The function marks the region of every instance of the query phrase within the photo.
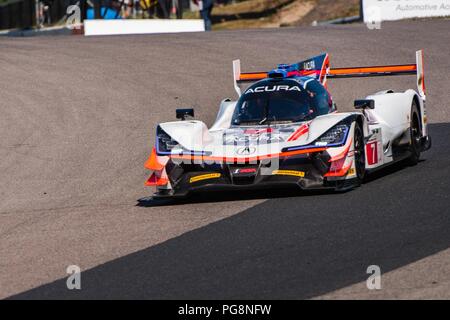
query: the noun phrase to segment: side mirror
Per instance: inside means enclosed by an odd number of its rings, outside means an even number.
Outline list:
[[[176,109],[176,117],[177,119],[186,120],[186,117],[194,117],[194,109]]]
[[[354,105],[355,109],[374,109],[375,107],[375,101],[370,99],[371,100],[367,100],[363,99],[364,100],[356,100],[354,101]]]

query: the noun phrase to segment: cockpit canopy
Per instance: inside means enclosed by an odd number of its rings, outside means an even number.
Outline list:
[[[327,114],[333,110],[333,106],[331,98],[326,89],[316,79],[308,78],[305,82],[295,79],[266,79],[258,82],[247,89],[242,95],[238,101],[232,119],[232,125],[236,126],[255,125],[298,122],[303,121],[310,120],[320,115]]]

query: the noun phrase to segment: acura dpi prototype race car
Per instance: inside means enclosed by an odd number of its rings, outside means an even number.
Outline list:
[[[270,72],[241,73],[239,60],[233,61],[234,85],[239,97],[238,101],[222,100],[215,123],[209,128],[201,121],[193,119],[194,109],[178,109],[175,114],[181,121],[161,123],[156,128],[156,143],[144,166],[152,172],[145,185],[157,187],[154,197],[170,197],[185,196],[192,191],[216,189],[233,190],[291,185],[306,189],[323,189],[346,190],[359,186],[367,173],[402,160],[416,165],[422,152],[431,148],[431,140],[427,130],[427,118],[425,110],[425,92],[422,51],[416,51],[416,64],[342,68],[330,68],[328,54],[323,54],[295,64],[281,64]],[[404,92],[386,90],[375,93],[354,102],[355,112],[338,112],[327,89],[327,80],[340,78],[403,75],[417,76],[417,91],[411,89]]]

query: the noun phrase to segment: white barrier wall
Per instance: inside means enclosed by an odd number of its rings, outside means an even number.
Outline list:
[[[153,19],[118,19],[114,20],[84,20],[84,33],[86,36],[103,35],[114,35],[137,34],[173,33],[188,32],[200,32],[205,31],[204,25],[204,21],[199,19],[182,19],[178,20],[174,19],[173,20]]]
[[[363,6],[363,14],[365,22],[393,20],[397,20],[420,17],[429,17],[450,16],[450,0],[362,0]]]

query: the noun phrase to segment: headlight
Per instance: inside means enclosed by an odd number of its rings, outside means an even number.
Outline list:
[[[321,136],[315,141],[315,145],[318,146],[324,146],[335,145],[344,144],[346,139],[349,128],[346,124],[338,124],[329,130]]]
[[[174,140],[164,131],[158,126],[157,131],[157,136],[158,152],[166,153],[170,153],[173,148],[178,145],[180,144]]]

